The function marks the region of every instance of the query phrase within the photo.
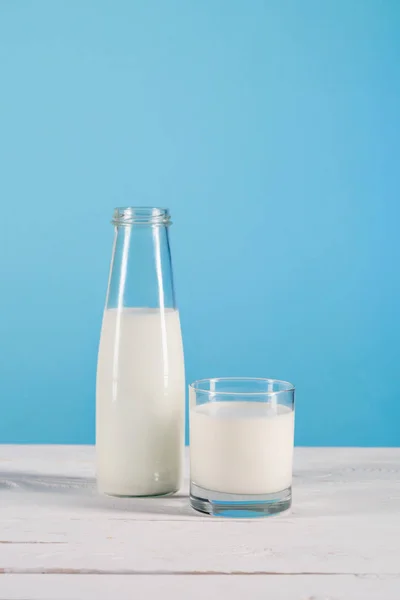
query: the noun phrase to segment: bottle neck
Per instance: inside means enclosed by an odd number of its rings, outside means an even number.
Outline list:
[[[112,222],[117,227],[134,225],[139,226],[169,226],[171,223],[170,217],[168,209],[162,208],[140,207],[122,207],[114,209],[114,212]]]
[[[113,220],[115,227],[115,235],[111,265],[106,307],[121,309],[125,307],[171,309],[176,308],[172,266],[168,228],[170,221],[169,212],[165,209],[126,208],[115,210]]]

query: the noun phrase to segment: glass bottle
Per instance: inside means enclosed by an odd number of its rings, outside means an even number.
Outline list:
[[[97,372],[96,419],[97,482],[99,491],[115,496],[147,496],[169,494],[178,490],[181,484],[184,437],[184,421],[185,393],[183,349],[179,316],[176,306],[168,230],[171,223],[168,209],[127,207],[115,209],[113,219],[115,234],[107,295],[100,340]]]

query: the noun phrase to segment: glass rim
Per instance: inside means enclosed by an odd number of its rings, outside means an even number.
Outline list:
[[[291,383],[287,381],[278,379],[270,378],[240,377],[222,377],[218,378],[205,378],[196,380],[188,385],[194,391],[212,395],[247,396],[267,396],[291,392],[295,392],[295,386]],[[206,389],[202,389],[200,385],[198,385],[206,382],[210,383],[225,382],[247,382],[250,384],[256,382],[263,382],[269,384],[282,384],[288,387],[284,389],[273,391],[247,391],[243,390],[239,391],[221,391]]]
[[[132,224],[139,225],[171,225],[171,220],[168,208],[143,206],[127,206],[123,207],[116,207],[113,212],[112,224],[117,226],[132,225]]]

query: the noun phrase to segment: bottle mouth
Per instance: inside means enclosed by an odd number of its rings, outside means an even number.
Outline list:
[[[116,207],[113,212],[112,224],[116,226],[139,225],[160,225],[167,226],[171,224],[169,210],[165,208],[139,207]]]

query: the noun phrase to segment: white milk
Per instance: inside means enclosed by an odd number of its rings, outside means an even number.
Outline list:
[[[213,491],[234,494],[268,494],[285,490],[291,485],[294,435],[294,412],[289,408],[279,404],[255,402],[226,402],[212,402],[192,407],[190,413],[191,481],[200,487]]]
[[[110,495],[153,495],[169,493],[178,490],[181,484],[184,437],[184,422],[185,394],[183,353],[179,313],[173,310],[125,308],[121,310],[109,309],[104,312],[99,352],[97,376],[96,420],[97,477],[99,490]]]

